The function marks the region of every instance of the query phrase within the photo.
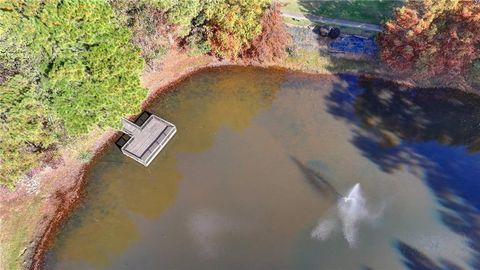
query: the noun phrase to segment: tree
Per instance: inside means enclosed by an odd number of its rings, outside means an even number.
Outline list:
[[[62,136],[62,130],[57,123],[58,119],[50,115],[47,109],[39,100],[35,85],[25,77],[17,74],[8,80],[7,83],[0,85],[0,183],[9,186],[13,186],[15,181],[22,173],[38,163],[42,156],[42,152],[53,147],[58,143]]]
[[[208,40],[213,53],[226,58],[235,58],[239,55],[240,50],[262,32],[262,26],[260,21],[264,12],[269,6],[270,0],[213,0],[206,6],[205,11],[207,20],[208,34]]]
[[[409,1],[407,5],[397,10],[394,19],[386,23],[384,32],[379,37],[379,42],[381,49],[381,55],[385,62],[393,68],[400,71],[406,71],[410,70],[419,71],[421,75],[431,76],[444,73],[456,75],[460,74],[476,59],[480,58],[480,5],[475,4],[473,0],[425,0],[423,1]]]
[[[143,0],[139,1],[127,0],[110,0],[117,13],[126,14],[128,25],[133,28],[136,35],[139,31],[142,37],[149,36],[142,33],[146,27],[136,27],[135,23],[141,22],[145,16],[152,19],[148,24],[158,29],[163,27],[169,30],[165,34],[171,35],[173,31],[180,45],[194,49],[202,53],[211,53],[218,56],[231,59],[237,58],[241,50],[249,46],[253,39],[263,32],[261,20],[271,3],[271,0],[213,0],[209,1],[197,0]],[[142,49],[150,47],[148,39],[142,38],[134,44],[140,44]],[[164,16],[168,17],[168,22],[151,18],[156,16]],[[150,57],[145,57],[147,61]]]
[[[133,34],[131,41],[134,45],[140,49],[143,58],[148,68],[147,71],[157,70],[160,66],[161,59],[167,52],[169,48],[175,45],[175,28],[169,21],[166,11],[170,6],[170,1],[136,0],[110,0],[111,5],[122,25],[129,28]]]
[[[286,49],[291,41],[291,37],[283,21],[281,14],[281,5],[278,3],[274,3],[270,7],[264,14],[261,21],[262,31],[260,35],[253,39],[249,47],[243,50],[242,55],[243,58],[252,59],[261,62],[273,62],[281,59],[286,56]]]
[[[146,94],[146,90],[140,86],[139,75],[143,68],[143,63],[138,49],[130,43],[132,35],[128,28],[121,25],[108,2],[100,0],[85,1],[75,0],[68,1],[54,0],[23,0],[0,2],[0,65],[5,72],[2,76],[0,91],[0,154],[0,182],[12,184],[19,174],[37,164],[43,152],[65,142],[66,137],[73,138],[90,131],[94,127],[106,128],[119,126],[121,116],[134,114],[139,111],[139,104]]]

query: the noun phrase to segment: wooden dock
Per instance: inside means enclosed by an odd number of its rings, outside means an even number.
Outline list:
[[[123,129],[124,134],[116,143],[124,154],[130,157],[145,166],[148,166],[151,162],[166,145],[176,132],[176,126],[159,117],[146,112],[143,112],[135,122],[132,122],[127,119],[122,119]]]

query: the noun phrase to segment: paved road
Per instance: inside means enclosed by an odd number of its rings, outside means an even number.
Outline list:
[[[329,18],[308,14],[295,13],[286,11],[282,11],[282,16],[300,20],[309,20],[313,22],[327,24],[331,24],[348,27],[361,29],[369,31],[380,32],[384,29],[380,25],[364,23],[340,19]]]

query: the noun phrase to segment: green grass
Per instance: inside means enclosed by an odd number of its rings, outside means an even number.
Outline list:
[[[358,35],[366,37],[369,37],[376,36],[376,32],[355,28],[342,26],[337,26],[341,31],[341,33],[354,35]],[[309,26],[319,25],[323,25],[324,24],[317,23],[313,23],[308,20],[295,20],[291,18],[287,17],[284,17],[284,22],[289,25],[304,27]]]
[[[402,0],[342,0],[338,1],[324,0],[281,0],[285,5],[283,9],[286,11],[301,13],[307,13],[327,17],[345,19],[367,23],[381,24],[393,15],[394,8],[401,6],[405,2]]]
[[[9,269],[15,270],[18,269],[23,269],[22,264],[22,256],[29,242],[32,237],[32,233],[35,228],[31,225],[37,223],[33,221],[41,217],[37,215],[40,213],[39,209],[40,205],[39,200],[36,199],[31,201],[31,204],[23,211],[16,213],[16,216],[0,222],[0,226],[2,229],[2,235],[0,238],[3,240],[0,244],[0,261]]]
[[[89,151],[83,151],[79,153],[78,158],[82,163],[88,163],[91,159],[92,161],[93,156],[93,155],[94,154]]]
[[[334,57],[313,51],[309,51],[301,49],[298,49],[293,55],[289,55],[285,61],[286,66],[294,69],[298,69],[306,71],[311,71],[333,73],[358,73],[373,72],[377,67],[376,62],[367,60],[352,60],[344,58]]]
[[[312,23],[308,20],[296,20],[292,18],[286,17],[284,17],[284,22],[291,25],[298,26],[303,26],[301,27],[312,25]]]

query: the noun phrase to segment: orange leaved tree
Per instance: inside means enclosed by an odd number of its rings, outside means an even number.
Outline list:
[[[273,62],[280,60],[286,56],[286,49],[291,41],[291,37],[289,33],[281,15],[281,3],[274,2],[264,14],[261,21],[262,31],[260,35],[253,39],[250,45],[244,48],[241,54],[244,59],[254,60],[260,62]]]
[[[380,35],[378,40],[381,48],[381,56],[386,63],[398,71],[415,71],[422,75],[429,76],[444,74],[459,75],[476,59],[480,58],[480,5],[471,0],[425,0],[421,1],[409,1],[404,7],[397,9],[395,18],[386,23],[384,32]]]

